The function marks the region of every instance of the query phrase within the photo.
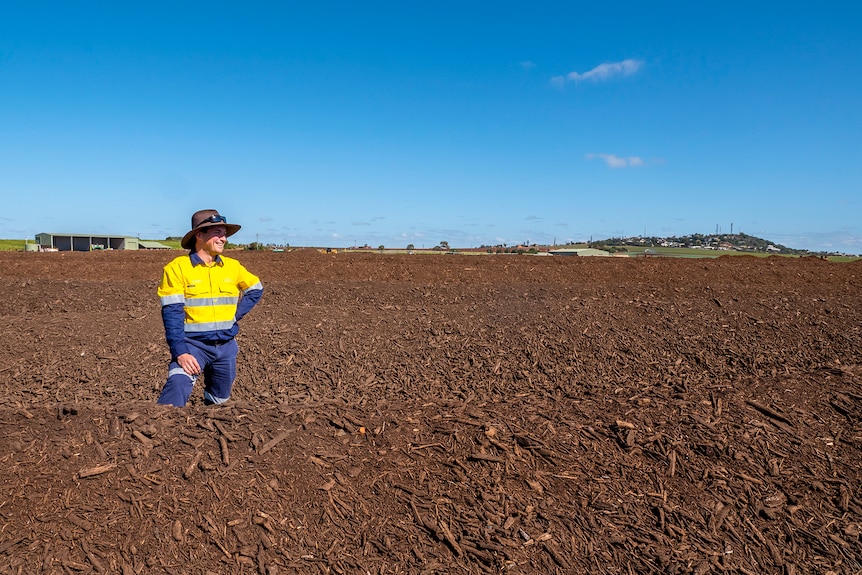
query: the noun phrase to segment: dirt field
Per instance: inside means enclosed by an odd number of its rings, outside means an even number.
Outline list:
[[[0,366],[0,573],[340,574],[453,573],[859,574],[862,561],[862,264],[834,264],[819,260],[734,257],[714,260],[322,254],[311,252],[234,254],[265,283],[264,299],[242,323],[238,377],[232,401],[222,407],[204,407],[200,388],[183,410],[154,405],[169,362],[155,290],[163,265],[179,252],[0,253],[0,273],[7,290],[0,307],[3,335]]]

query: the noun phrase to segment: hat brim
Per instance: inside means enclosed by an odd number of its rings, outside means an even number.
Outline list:
[[[181,241],[181,246],[185,249],[192,250],[195,246],[195,239],[196,233],[212,226],[222,226],[226,228],[226,237],[230,237],[236,233],[241,229],[241,225],[236,224],[220,223],[208,223],[197,227],[187,232]]]

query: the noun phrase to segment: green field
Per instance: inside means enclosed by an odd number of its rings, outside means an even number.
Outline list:
[[[765,257],[770,254],[761,253],[732,251],[725,251],[685,248],[659,247],[654,247],[648,248],[627,246],[628,252],[622,252],[632,256],[641,256],[650,255],[666,257],[701,258],[714,258],[722,256],[742,256],[746,255],[753,256]]]
[[[0,251],[24,251],[25,240],[4,240],[0,239]],[[27,243],[33,243],[35,242],[29,241]]]
[[[665,248],[661,247],[645,248],[627,246],[628,252],[621,252],[633,257],[643,257],[647,256],[664,257],[689,258],[708,258],[746,256],[751,256],[760,258],[771,257],[775,256],[792,258],[797,257],[814,257],[810,256],[774,254],[759,252],[749,252],[730,250],[725,251],[717,250],[710,250],[686,248]],[[848,262],[860,259],[860,256],[828,256],[827,260],[833,262]]]

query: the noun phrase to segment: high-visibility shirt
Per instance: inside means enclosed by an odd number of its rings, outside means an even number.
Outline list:
[[[166,337],[173,358],[188,352],[187,337],[210,344],[229,341],[239,332],[238,322],[260,299],[263,288],[258,277],[248,271],[235,259],[217,255],[212,264],[207,264],[195,253],[178,257],[164,267],[163,276],[158,288]]]

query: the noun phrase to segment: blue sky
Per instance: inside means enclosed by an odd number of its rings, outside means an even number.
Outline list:
[[[234,240],[296,245],[417,247],[566,242],[620,236],[745,232],[796,248],[862,254],[862,8],[848,2],[657,2],[463,1],[321,2],[1,2],[0,15],[0,238],[31,238],[39,232],[106,233],[157,239],[185,234],[193,211],[213,207],[243,227]]]

